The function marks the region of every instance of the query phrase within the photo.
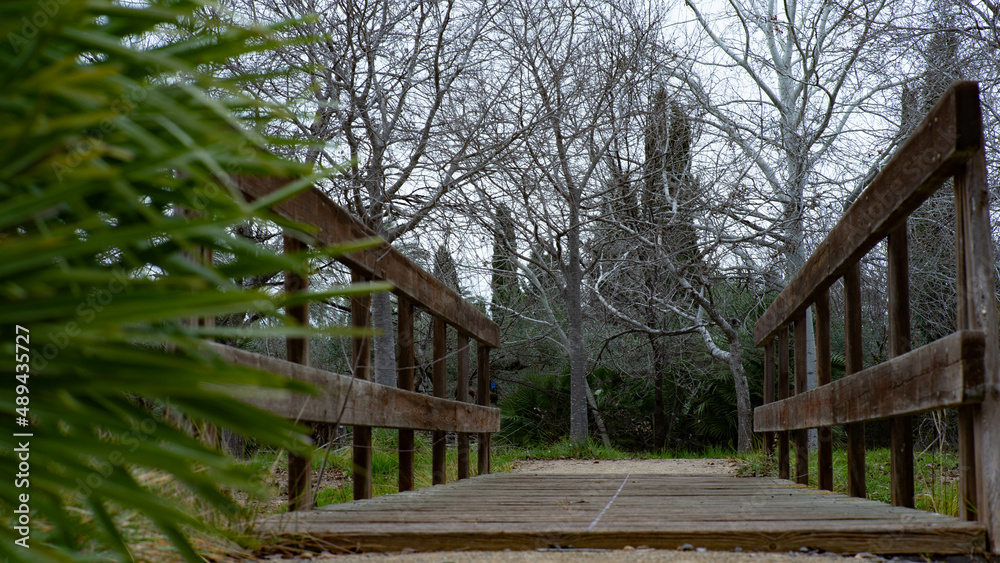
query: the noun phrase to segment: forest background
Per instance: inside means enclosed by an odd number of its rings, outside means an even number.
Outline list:
[[[321,43],[294,43],[271,54],[241,57],[224,65],[233,76],[266,75],[247,84],[252,96],[298,110],[266,125],[269,136],[309,139],[311,148],[282,153],[317,168],[342,167],[318,186],[395,246],[485,310],[501,325],[504,346],[490,357],[495,397],[503,411],[503,435],[519,443],[597,437],[626,449],[698,448],[713,444],[749,449],[752,405],[761,403],[762,358],[749,338],[751,325],[951,82],[961,79],[981,81],[992,204],[996,207],[998,5],[962,0],[890,1],[814,1],[698,3],[480,1],[224,0],[207,20],[274,24],[294,20],[282,30],[287,38],[320,36]],[[946,186],[910,220],[913,347],[955,330],[954,219],[951,191]],[[863,262],[865,366],[887,359],[884,252],[875,251]],[[382,293],[373,300],[375,380],[395,384],[392,297]],[[349,374],[345,344],[329,338],[312,342],[312,365]],[[834,378],[844,373],[840,285],[833,287]],[[418,349],[418,390],[429,386],[430,326],[425,320]],[[336,326],[348,322],[345,303],[313,304],[313,319]],[[280,243],[280,232],[250,223],[239,234],[272,247]],[[928,418],[915,428],[923,441],[954,438],[939,422]],[[318,285],[342,283],[348,275],[331,261],[316,267]],[[247,286],[277,286],[280,276],[245,279]],[[243,344],[280,355],[282,341]],[[810,382],[815,382],[815,350],[809,330]],[[869,425],[873,444],[887,440],[879,425]],[[230,324],[254,322],[250,317],[231,317]]]

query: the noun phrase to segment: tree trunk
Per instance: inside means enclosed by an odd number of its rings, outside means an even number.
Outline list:
[[[670,412],[665,433],[664,450],[670,447],[673,429],[676,421],[680,402],[678,398],[678,389],[676,375],[671,375],[670,380],[670,388],[671,392],[670,397]]]
[[[653,446],[655,450],[664,450],[666,446],[666,435],[664,395],[664,388],[663,344],[654,336],[649,334],[649,338],[652,354],[652,377],[654,389],[653,430]]]
[[[581,445],[588,440],[587,390],[586,371],[586,352],[583,334],[582,301],[581,289],[582,279],[582,271],[580,263],[579,209],[576,200],[570,203],[570,229],[567,236],[569,254],[565,270],[565,298],[567,309],[568,335],[570,358],[570,440]]]
[[[727,338],[729,342],[729,367],[733,377],[736,394],[738,425],[738,452],[749,452],[752,446],[752,434],[753,416],[746,373],[742,363],[742,350],[736,330],[726,330]]]
[[[396,369],[395,344],[392,305],[389,292],[380,292],[372,295],[372,315],[374,328],[382,333],[374,338],[374,380],[381,385],[396,386]]]
[[[587,400],[593,413],[595,419],[595,423],[604,445],[609,448],[611,447],[611,442],[602,417],[598,409],[595,398],[588,382],[585,379]]]

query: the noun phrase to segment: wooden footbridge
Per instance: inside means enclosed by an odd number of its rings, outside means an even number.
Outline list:
[[[290,512],[260,520],[257,530],[295,548],[337,551],[656,547],[674,549],[684,546],[729,550],[794,550],[804,547],[840,552],[909,553],[1000,552],[1000,371],[998,367],[997,312],[978,85],[964,81],[953,86],[840,221],[755,327],[755,343],[766,348],[765,404],[755,411],[755,430],[776,436],[781,478],[747,479],[713,476],[614,475],[490,475],[489,433],[499,430],[499,412],[489,406],[489,350],[501,344],[496,324],[388,245],[340,257],[357,279],[391,280],[398,300],[398,387],[370,383],[368,338],[355,338],[353,379],[309,367],[307,342],[289,339],[287,362],[218,346],[229,360],[314,383],[321,394],[246,399],[290,418],[354,426],[354,502],[312,510],[308,459],[290,459]],[[910,350],[906,218],[950,176],[956,181],[958,332],[916,350]],[[913,510],[912,414],[943,408],[959,409],[961,518]],[[286,232],[286,250],[296,250],[304,244],[335,244],[369,237],[372,233],[315,189],[287,200],[273,197],[286,181],[245,178],[241,188],[250,200],[276,199],[271,208],[285,218],[318,228],[312,237]],[[888,237],[890,361],[861,370],[859,260]],[[866,500],[863,424],[876,419],[892,421],[892,506]],[[399,494],[371,499],[371,427],[399,428]],[[414,306],[434,317],[433,397],[413,392],[413,322]],[[846,307],[847,377],[831,383],[829,287],[843,277]],[[433,430],[433,486],[414,492],[413,430]],[[832,494],[831,425],[847,426],[849,495]],[[805,392],[806,309],[814,306],[819,387]],[[445,398],[448,326],[458,332],[458,401]],[[805,431],[820,428],[818,491],[804,487],[809,481]],[[458,482],[445,484],[445,433],[458,432]],[[352,308],[353,325],[368,327],[368,299],[355,298]],[[469,403],[472,341],[476,352],[477,403]],[[794,335],[794,393],[789,393],[789,327]],[[476,434],[478,475],[470,478],[470,434]],[[288,274],[286,290],[302,290],[309,281]],[[790,472],[790,433],[795,442],[795,473]],[[305,308],[290,313],[307,323]]]
[[[822,494],[785,480],[704,475],[562,475],[492,474],[406,493],[274,516],[259,523],[259,531],[281,537],[277,545],[318,551],[487,550],[554,548],[598,548],[621,549],[625,546],[676,549],[796,551],[803,547],[838,552],[911,553],[968,553],[985,549],[984,526],[922,511],[830,493]]]

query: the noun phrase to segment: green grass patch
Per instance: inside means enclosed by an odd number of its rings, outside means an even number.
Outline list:
[[[929,451],[915,454],[914,461],[914,502],[917,509],[955,516],[959,515],[958,468],[958,454],[953,451]],[[884,448],[866,450],[866,484],[867,498],[886,503],[891,503],[890,460],[890,451]],[[748,453],[733,456],[737,463],[737,475],[743,477],[765,476],[778,477],[777,454],[767,455],[761,449]],[[834,449],[833,456],[834,491],[847,494],[847,470],[846,449]],[[818,463],[816,452],[810,452],[810,487],[817,487]],[[791,462],[794,471],[794,456]]]
[[[547,445],[528,447],[508,445],[495,445],[493,451],[494,466],[498,460],[513,462],[529,459],[691,459],[714,458],[731,458],[735,453],[731,448],[713,447],[702,450],[674,450],[654,452],[627,452],[612,446],[606,446],[600,441],[590,440],[582,445],[564,438],[563,440]]]

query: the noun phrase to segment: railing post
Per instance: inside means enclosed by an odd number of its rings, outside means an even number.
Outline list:
[[[986,527],[992,551],[1000,554],[1000,344],[998,340],[997,302],[995,294],[994,263],[989,213],[989,198],[986,179],[985,157],[980,136],[980,147],[955,176],[958,274],[958,328],[984,331],[986,338],[984,365],[984,399],[980,405],[959,408],[960,476],[960,492],[962,499],[962,516],[966,519],[978,518]],[[981,129],[981,116],[977,115],[978,125]]]
[[[807,336],[806,315],[803,314],[794,320],[794,394],[804,393],[807,389]],[[800,484],[809,485],[808,429],[799,429],[794,431],[795,439],[796,467],[796,474],[795,481]]]
[[[764,354],[765,358],[764,366],[763,401],[766,404],[774,402],[775,398],[775,341],[772,339],[765,344],[765,350]],[[767,455],[773,454],[774,449],[773,436],[773,432],[764,432],[764,449]]]
[[[457,380],[456,397],[459,402],[469,402],[469,374],[470,368],[469,363],[470,359],[469,348],[470,339],[466,334],[459,332],[457,339]],[[470,474],[470,441],[468,432],[458,432],[457,439],[458,454],[457,459],[457,479],[467,479]]]
[[[788,330],[786,326],[778,332],[778,386],[777,390],[778,400],[788,399],[789,387],[789,355]],[[778,460],[779,478],[789,479],[790,475],[789,442],[789,432],[785,430],[778,433]]]
[[[831,383],[830,313],[829,293],[827,289],[820,295],[815,304],[816,332],[815,330],[816,346],[817,376],[817,387]],[[818,485],[820,489],[833,491],[832,431],[831,427],[820,427],[818,431]]]
[[[479,343],[477,353],[477,403],[482,406],[490,406],[490,375],[489,358],[490,348],[484,343]],[[478,450],[477,467],[479,475],[487,474],[491,471],[490,448],[491,435],[487,433],[478,433]]]
[[[407,297],[400,295],[397,300],[398,320],[397,387],[409,391],[414,390],[414,368],[415,362],[414,339],[414,308],[412,303]],[[414,461],[414,429],[398,429],[398,458],[399,462],[398,491],[406,491],[413,490],[415,478]]]
[[[910,351],[911,344],[910,329],[908,249],[906,221],[889,234],[887,244],[888,278],[888,305],[889,351],[890,357],[897,357]],[[889,419],[891,447],[891,496],[893,505],[913,508],[914,502],[912,416],[903,416]]]
[[[172,422],[209,446],[215,448],[219,447],[219,432],[217,427],[207,422],[199,422],[184,415],[176,417],[167,408],[164,412],[164,418]],[[212,248],[196,245],[189,251],[185,250],[180,253],[194,263],[211,268],[214,261],[214,252]],[[193,316],[179,321],[182,325],[194,327],[215,327],[215,316]],[[201,214],[194,210],[184,207],[176,207],[176,214],[189,220],[196,220]]]
[[[446,398],[446,365],[447,343],[446,339],[447,333],[445,320],[434,316],[433,325],[433,357],[432,374],[433,396],[440,398]],[[432,436],[432,483],[436,485],[446,483],[446,439],[447,433],[443,431],[433,431]]]
[[[312,509],[312,470],[310,457],[288,454],[288,493],[289,511]],[[289,337],[286,341],[286,361],[309,366],[309,338]],[[284,289],[286,293],[305,291],[308,287],[308,277],[304,277],[294,272],[286,271],[284,275]],[[308,303],[286,306],[286,313],[300,325],[305,326],[309,324]],[[302,251],[306,245],[294,237],[283,235],[284,253],[294,253]]]
[[[212,424],[205,422],[203,426],[199,429],[199,435],[203,442],[214,448],[218,448],[220,444],[221,433],[218,427]],[[199,253],[198,259],[201,264],[212,267],[214,260],[214,249],[206,247],[201,247]],[[201,327],[215,327],[217,319],[213,316],[203,316],[197,318],[197,325]],[[306,322],[308,322],[308,315],[306,315]]]
[[[845,273],[843,278],[845,310],[845,371],[847,375],[861,371],[863,362],[863,351],[861,309],[861,288],[860,263],[855,263]],[[848,494],[855,497],[866,498],[865,427],[863,421],[846,425],[847,442]]]
[[[353,492],[355,500],[372,498],[372,432],[370,426],[353,426]],[[361,336],[352,338],[352,358],[353,374],[356,379],[370,380],[370,336]],[[353,327],[368,330],[370,326],[370,314],[371,300],[370,296],[351,298],[351,318]],[[352,283],[361,283],[369,280],[366,275],[352,270]]]

